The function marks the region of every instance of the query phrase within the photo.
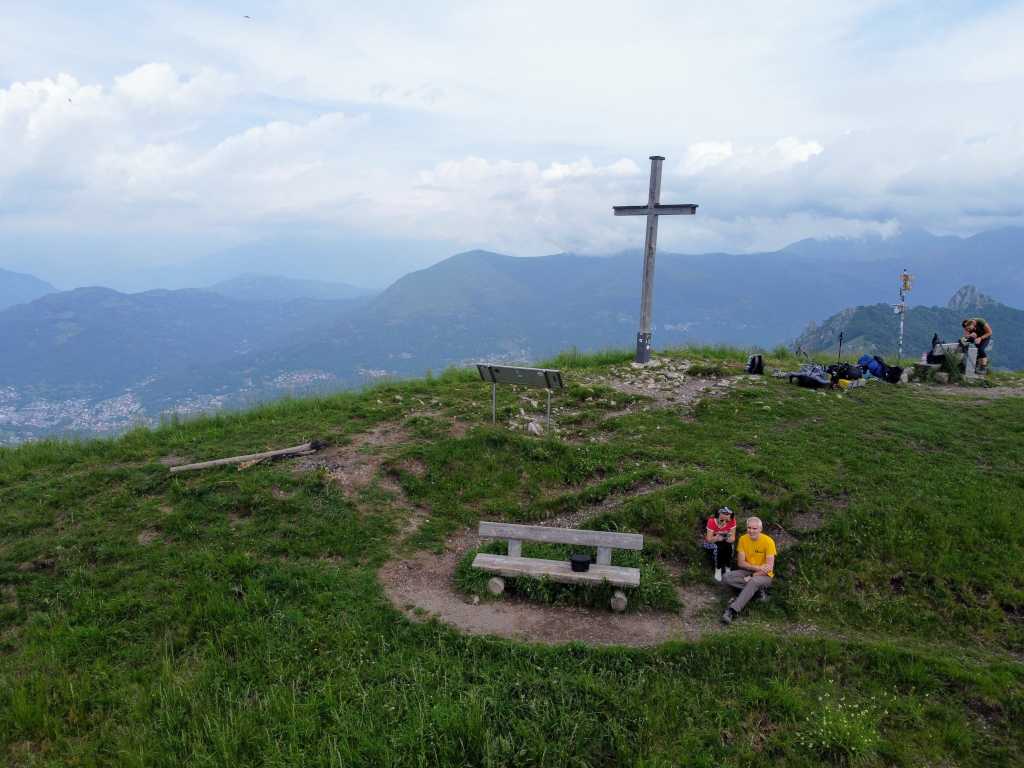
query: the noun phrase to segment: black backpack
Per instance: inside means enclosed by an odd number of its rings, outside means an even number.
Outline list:
[[[879,356],[875,355],[874,360],[881,366],[882,370],[880,377],[887,382],[895,384],[899,382],[902,376],[903,368],[898,366],[889,366],[885,363],[884,359]]]
[[[747,374],[763,375],[764,370],[763,357],[761,354],[750,355],[746,368]]]
[[[863,375],[863,369],[858,365],[845,362],[829,365],[827,370],[834,384],[840,379],[853,380],[861,379]]]

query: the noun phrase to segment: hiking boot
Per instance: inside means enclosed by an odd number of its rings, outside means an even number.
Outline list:
[[[727,607],[724,612],[720,620],[724,625],[730,625],[735,617],[737,616],[737,612],[731,607]]]
[[[722,569],[716,568],[713,577],[716,582],[722,582]]]

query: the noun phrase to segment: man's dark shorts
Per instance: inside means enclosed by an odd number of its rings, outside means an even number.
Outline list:
[[[992,338],[990,337],[983,340],[978,346],[978,358],[987,358],[987,349]]]

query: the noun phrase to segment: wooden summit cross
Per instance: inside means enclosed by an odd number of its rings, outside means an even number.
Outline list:
[[[659,203],[662,172],[662,164],[665,158],[661,156],[650,156],[651,168],[648,203],[644,206],[613,206],[614,216],[647,216],[645,246],[640,328],[637,337],[635,362],[644,363],[650,361],[651,341],[651,314],[656,243],[658,226],[658,215],[694,215],[698,206],[694,204],[663,204]]]

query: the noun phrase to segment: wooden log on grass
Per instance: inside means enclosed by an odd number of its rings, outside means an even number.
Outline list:
[[[189,464],[170,467],[170,473],[177,473],[219,466],[238,464],[249,464],[273,458],[279,458],[306,455],[313,453],[323,447],[323,442],[313,441],[296,446],[253,454],[236,456]]]

